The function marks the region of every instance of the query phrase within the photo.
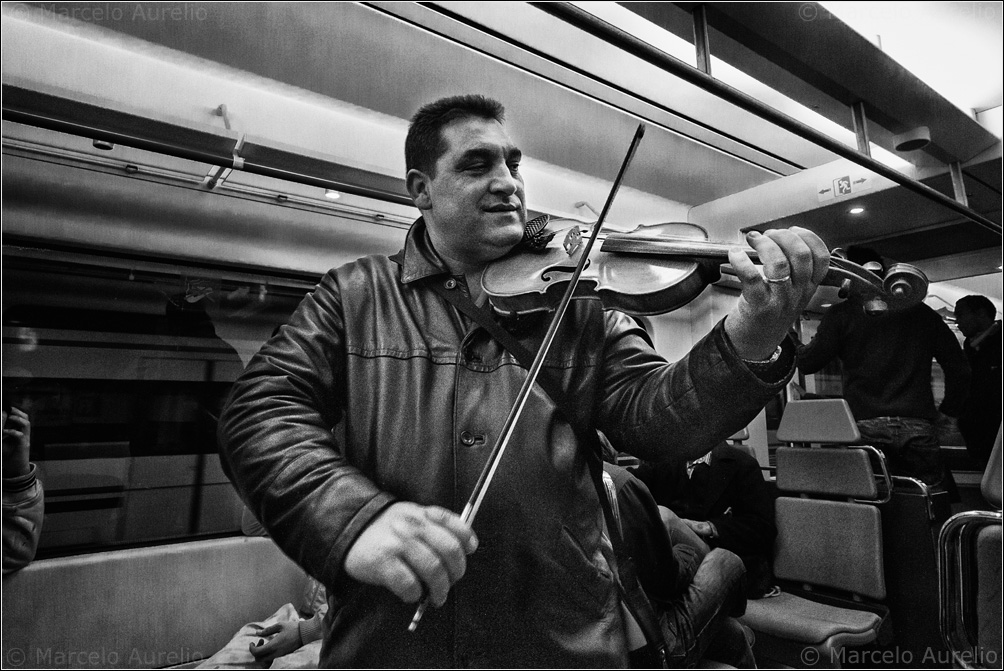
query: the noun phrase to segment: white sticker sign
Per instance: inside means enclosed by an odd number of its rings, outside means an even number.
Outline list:
[[[850,196],[871,188],[871,177],[868,175],[845,175],[834,179],[827,183],[821,184],[817,186],[817,197],[819,202],[822,202],[838,198]]]

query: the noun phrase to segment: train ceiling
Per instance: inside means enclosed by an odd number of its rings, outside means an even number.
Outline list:
[[[242,158],[271,170],[229,178],[266,187],[284,173],[320,177],[397,203],[388,207],[406,219],[401,148],[407,118],[423,103],[447,94],[481,91],[505,102],[509,124],[528,161],[530,204],[536,210],[588,219],[602,203],[636,125],[645,121],[649,131],[625,182],[629,190],[612,220],[621,225],[683,219],[705,226],[715,239],[735,240],[740,230],[797,224],[813,229],[833,247],[866,242],[894,260],[918,264],[936,281],[997,272],[1001,261],[1001,141],[838,20],[805,21],[805,3],[581,3],[608,33],[557,16],[564,3],[183,3],[43,3],[4,4],[4,135],[39,145],[59,145],[59,139],[22,128],[34,124],[64,131],[75,123],[95,132],[123,127],[145,141],[143,160],[156,163],[158,142],[227,158],[239,141]],[[713,78],[740,93],[731,98],[646,52],[650,47],[694,63],[694,13],[707,19]],[[804,126],[846,147],[855,147],[855,108],[859,124],[864,119],[874,163],[858,162],[798,131]],[[898,153],[895,137],[920,126],[930,128],[931,143],[922,149]],[[163,169],[207,171],[199,158],[163,157]],[[965,187],[967,207],[955,207],[958,178]],[[100,155],[85,142],[71,147],[77,153]],[[32,116],[60,119],[61,126],[31,121]],[[795,122],[779,128],[774,112]],[[610,43],[610,33],[624,35],[624,43]],[[864,206],[862,215],[849,214],[850,206]]]

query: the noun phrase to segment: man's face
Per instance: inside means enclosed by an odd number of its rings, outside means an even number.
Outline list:
[[[467,118],[452,122],[443,129],[442,134],[446,149],[437,161],[434,177],[413,169],[408,175],[409,189],[426,222],[434,247],[455,272],[475,270],[504,255],[522,240],[526,214],[523,180],[518,170],[521,154],[499,122],[480,118]]]
[[[955,311],[955,318],[959,330],[964,336],[969,337],[975,336],[985,329],[988,325],[982,315],[973,311],[963,308],[957,308]]]

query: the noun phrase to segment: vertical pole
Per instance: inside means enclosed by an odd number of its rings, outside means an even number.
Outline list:
[[[860,101],[853,104],[851,107],[854,129],[857,140],[858,150],[866,156],[871,157],[870,148],[870,143],[867,130],[867,122],[863,102]]]
[[[707,22],[706,6],[703,4],[699,4],[692,13],[694,25],[694,37],[696,52],[696,64],[698,69],[705,74],[711,75],[710,53]]]
[[[966,192],[964,180],[960,162],[956,161],[949,164],[955,200],[965,207],[968,207],[968,198]]]

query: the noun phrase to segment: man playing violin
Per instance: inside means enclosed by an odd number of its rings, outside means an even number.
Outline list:
[[[764,274],[737,248],[729,257],[744,286],[736,308],[679,363],[667,363],[634,321],[591,300],[573,301],[544,363],[543,370],[576,404],[568,418],[539,386],[534,387],[472,526],[456,514],[471,493],[526,373],[509,351],[443,297],[453,291],[485,304],[479,280],[485,267],[520,245],[527,213],[519,151],[505,130],[501,105],[479,96],[462,96],[428,104],[413,117],[406,142],[407,187],[422,216],[411,227],[403,250],[392,257],[371,256],[330,271],[238,378],[220,422],[221,454],[242,496],[279,546],[329,589],[330,605],[321,666],[461,667],[616,667],[628,664],[628,646],[596,489],[572,424],[602,430],[612,441],[646,459],[695,457],[748,423],[783,385],[794,369],[794,345],[785,335],[826,272],[829,258],[821,239],[798,227],[749,236],[764,265]],[[532,317],[505,325],[530,352],[537,349],[550,322]],[[417,603],[425,599],[431,606],[416,631],[407,630]],[[345,439],[336,441],[331,429],[340,423]]]

